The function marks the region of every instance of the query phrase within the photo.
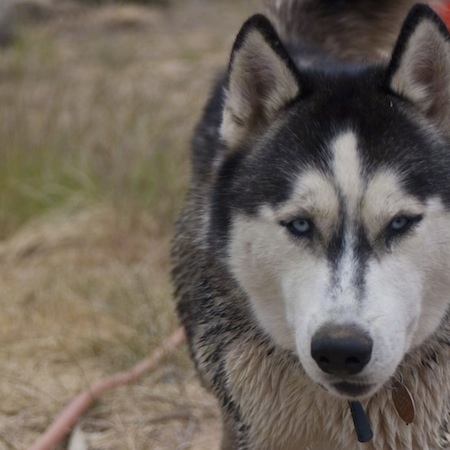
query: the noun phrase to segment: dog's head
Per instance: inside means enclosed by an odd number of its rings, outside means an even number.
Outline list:
[[[388,381],[406,354],[419,346],[438,329],[449,307],[450,273],[450,44],[448,32],[438,17],[427,6],[416,6],[407,18],[389,64],[375,67],[298,69],[283,46],[271,24],[262,15],[254,16],[242,28],[232,52],[225,95],[221,135],[227,150],[218,173],[213,200],[212,226],[225,250],[226,260],[234,277],[248,298],[259,324],[282,347],[295,351],[308,375],[331,392],[346,398],[358,398],[372,394]]]

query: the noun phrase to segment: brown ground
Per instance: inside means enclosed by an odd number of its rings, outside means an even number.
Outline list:
[[[259,3],[254,0],[172,0],[168,6],[125,3],[96,6],[64,0],[17,0],[15,41],[0,51],[0,450],[28,448],[69,400],[91,381],[128,367],[150,352],[178,326],[170,296],[168,252],[173,221],[187,183],[189,138],[207,95],[215,70],[226,63],[232,40],[240,25]],[[213,449],[218,447],[220,428],[215,402],[199,387],[184,348],[135,385],[111,391],[98,402],[81,421],[79,429],[89,449]]]

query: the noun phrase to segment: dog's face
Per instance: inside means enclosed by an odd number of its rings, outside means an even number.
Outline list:
[[[311,378],[331,391],[345,396],[358,397],[373,393],[391,377],[407,351],[419,345],[438,327],[449,306],[450,272],[450,213],[438,196],[416,197],[408,191],[400,175],[393,170],[380,167],[371,175],[364,177],[358,145],[363,145],[355,132],[345,131],[329,142],[330,166],[328,171],[311,168],[301,171],[287,200],[278,204],[261,204],[254,213],[238,212],[233,219],[230,234],[229,259],[234,275],[250,298],[254,312],[262,326],[281,346],[297,351],[303,366]],[[318,345],[318,354],[313,353]]]
[[[260,16],[247,23],[237,40],[230,65],[230,77],[222,126],[222,136],[230,152],[220,175],[215,197],[215,208],[227,210],[215,224],[226,237],[227,262],[236,280],[246,294],[260,326],[280,345],[297,353],[305,370],[313,380],[334,394],[348,398],[359,398],[372,394],[389,380],[407,352],[420,345],[439,327],[450,306],[450,169],[448,164],[450,116],[450,47],[447,32],[427,7],[418,7],[410,15],[388,68],[371,68],[331,73],[298,73],[268,24]]]

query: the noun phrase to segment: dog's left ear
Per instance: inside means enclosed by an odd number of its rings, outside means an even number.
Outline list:
[[[428,6],[419,4],[413,7],[405,21],[394,51],[388,71],[388,86],[395,93],[407,99],[415,105],[434,123],[445,133],[450,135],[450,35],[445,25],[434,11]]]

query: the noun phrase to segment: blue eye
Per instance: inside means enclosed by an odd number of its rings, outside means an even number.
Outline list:
[[[307,219],[299,218],[294,220],[287,223],[282,224],[287,227],[290,232],[295,235],[301,237],[309,236],[311,234],[313,227],[311,221]]]
[[[390,223],[389,228],[390,231],[399,232],[408,228],[408,226],[412,223],[411,219],[405,216],[400,216],[398,217],[397,217]]]
[[[398,216],[393,219],[389,224],[387,228],[387,233],[394,237],[400,235],[407,233],[409,231],[422,220],[422,215],[415,216]]]

